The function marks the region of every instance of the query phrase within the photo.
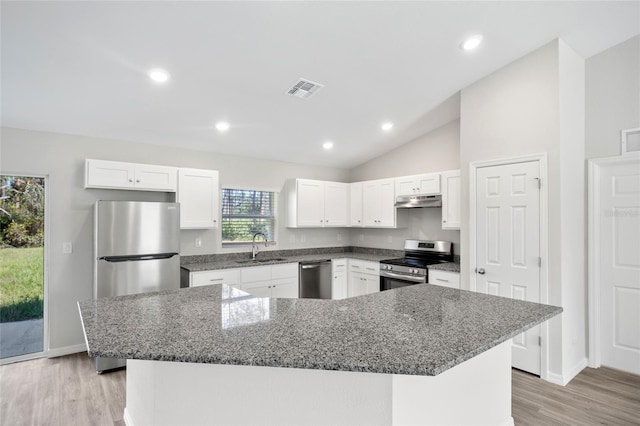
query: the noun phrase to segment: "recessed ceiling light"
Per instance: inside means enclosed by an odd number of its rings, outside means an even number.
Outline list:
[[[333,148],[334,144],[334,143],[330,141],[326,141],[328,142],[323,143],[322,147],[326,150],[329,150]]]
[[[166,70],[160,69],[153,69],[148,72],[148,74],[149,78],[155,82],[158,83],[163,83],[167,82],[169,78],[169,74]]]
[[[386,122],[381,125],[382,130],[387,131],[391,130],[393,127],[393,123],[389,122]]]
[[[476,48],[481,44],[482,40],[482,35],[475,35],[466,39],[460,46],[461,49],[466,50],[472,50]]]
[[[227,131],[230,127],[230,124],[227,122],[217,122],[215,126],[217,130],[223,132]]]

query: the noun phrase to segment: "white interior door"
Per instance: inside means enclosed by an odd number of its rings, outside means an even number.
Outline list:
[[[540,210],[539,161],[531,161],[520,163],[478,168],[476,174],[476,286],[478,292],[534,302],[540,302]],[[541,370],[540,361],[540,327],[537,326],[513,339],[513,351],[512,362],[514,367],[539,375]]]
[[[599,279],[600,298],[601,364],[640,375],[640,159],[632,160],[601,165],[595,193],[599,219],[595,225],[599,228],[599,244],[595,253],[599,252]]]

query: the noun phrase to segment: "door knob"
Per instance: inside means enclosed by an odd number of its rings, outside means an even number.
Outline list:
[[[485,269],[483,268],[479,268],[478,270],[477,268],[477,273],[483,275],[485,274]]]

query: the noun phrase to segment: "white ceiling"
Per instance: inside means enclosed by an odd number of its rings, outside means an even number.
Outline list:
[[[586,58],[640,33],[640,2],[282,2],[1,2],[1,126],[108,138],[350,169],[460,116],[458,90],[559,36]],[[297,99],[284,93],[301,77],[326,85],[310,99]],[[171,73],[170,82],[162,87],[151,83],[145,74],[152,67],[163,67]],[[485,41],[477,51],[465,52],[457,48],[462,39],[479,32]],[[214,122],[228,120],[232,127],[225,135],[215,130]],[[396,124],[390,133],[381,132],[380,123],[389,120]],[[320,145],[328,139],[336,143],[332,152],[325,152]]]

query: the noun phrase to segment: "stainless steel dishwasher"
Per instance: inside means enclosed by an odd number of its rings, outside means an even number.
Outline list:
[[[331,285],[332,281],[331,270],[331,260],[299,262],[299,298],[332,299]]]

